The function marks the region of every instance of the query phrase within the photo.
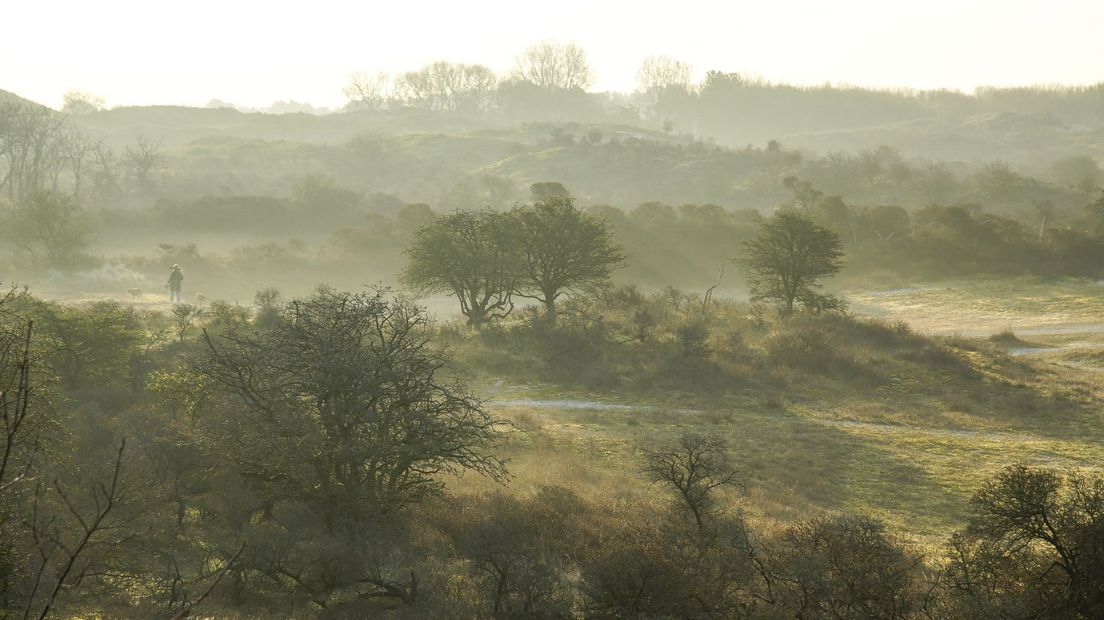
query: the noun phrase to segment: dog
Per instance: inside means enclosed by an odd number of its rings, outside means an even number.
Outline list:
[[[196,305],[199,309],[205,306],[208,300],[206,295],[201,292],[196,292]]]
[[[132,299],[143,299],[143,294],[140,288],[131,288],[126,290]]]

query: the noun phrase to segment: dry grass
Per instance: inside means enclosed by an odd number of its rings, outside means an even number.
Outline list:
[[[965,521],[969,498],[982,481],[1005,466],[1016,462],[1092,470],[1104,468],[1104,363],[1104,335],[1095,332],[1005,336],[999,339],[954,337],[931,343],[899,326],[888,324],[855,330],[845,325],[848,342],[843,361],[870,369],[870,380],[857,380],[851,370],[836,372],[840,358],[823,353],[821,341],[798,333],[755,335],[750,330],[740,346],[771,350],[777,359],[792,355],[794,363],[771,366],[762,383],[723,390],[678,392],[668,390],[614,389],[599,393],[573,392],[569,397],[557,386],[535,383],[515,389],[487,385],[489,391],[514,399],[512,406],[490,406],[518,426],[503,446],[515,478],[509,488],[520,493],[548,483],[570,487],[589,499],[619,502],[661,501],[637,473],[640,447],[671,439],[684,430],[717,432],[726,438],[736,462],[748,474],[749,486],[740,503],[753,521],[771,526],[825,512],[860,512],[876,516],[922,545],[934,548]],[[610,409],[524,405],[525,398],[570,398],[640,406]],[[484,489],[488,482],[469,476],[454,483],[457,489]],[[1078,306],[1067,314],[1088,319],[1086,307]],[[1030,348],[1026,355],[1009,355],[1010,349]],[[800,358],[803,351],[815,353],[811,359]],[[894,342],[892,355],[884,345]]]

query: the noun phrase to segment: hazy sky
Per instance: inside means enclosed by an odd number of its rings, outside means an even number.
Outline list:
[[[690,62],[699,74],[710,68],[753,74],[772,80],[806,84],[830,82],[875,86],[971,89],[977,85],[1104,82],[1104,0],[675,0],[667,3],[648,0],[411,0],[307,1],[257,0],[4,0],[4,31],[0,38],[0,87],[55,107],[70,87],[104,96],[110,105],[162,103],[203,104],[213,98],[253,107],[288,98],[332,107],[343,103],[341,88],[353,70],[408,70],[438,59],[480,63],[504,73],[517,53],[531,43],[547,38],[576,42],[586,48],[597,75],[596,90],[631,90],[641,58],[662,52]]]

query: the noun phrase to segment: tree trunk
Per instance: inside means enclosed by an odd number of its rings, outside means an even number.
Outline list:
[[[551,294],[545,293],[544,303],[545,307],[545,319],[549,327],[555,327],[557,320],[557,313],[555,295]]]
[[[479,309],[473,309],[470,313],[468,319],[469,326],[473,329],[477,331],[481,330],[482,327],[485,322],[485,310]]]

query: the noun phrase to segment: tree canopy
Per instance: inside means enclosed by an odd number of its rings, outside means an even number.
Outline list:
[[[843,265],[843,247],[837,233],[818,224],[805,215],[785,209],[763,222],[755,238],[744,243],[744,253],[741,259],[747,276],[753,299],[778,303],[785,314],[793,313],[797,302],[815,311],[839,304],[838,299],[818,293],[818,281],[839,272]]]
[[[462,313],[472,327],[479,328],[487,321],[506,317],[513,308],[512,296],[522,284],[522,271],[515,248],[515,231],[508,213],[485,211],[459,211],[441,217],[419,229],[407,251],[409,262],[402,278],[419,293],[445,292],[455,296],[460,304]]]
[[[556,300],[564,294],[607,280],[613,271],[624,263],[624,255],[621,249],[612,239],[612,231],[604,220],[575,208],[573,197],[565,195],[554,195],[530,205],[516,209],[514,213],[518,223],[518,246],[527,284],[518,295],[536,300],[545,305],[548,321],[554,324],[556,316]]]
[[[200,412],[209,424],[213,443],[269,501],[305,501],[324,520],[336,522],[392,510],[442,488],[441,473],[472,469],[500,479],[505,474],[501,462],[481,450],[496,437],[495,422],[461,383],[444,381],[438,373],[447,362],[430,347],[425,312],[400,299],[388,299],[383,291],[372,293],[338,293],[322,290],[312,297],[291,302],[271,330],[231,329],[220,335],[205,335],[209,353],[201,368],[202,384],[214,388],[207,400],[211,410]]]

